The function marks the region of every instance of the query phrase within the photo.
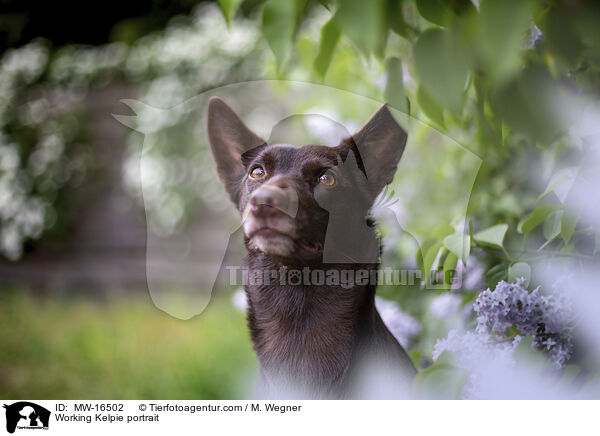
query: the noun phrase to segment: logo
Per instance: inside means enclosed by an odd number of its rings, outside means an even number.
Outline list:
[[[16,429],[48,429],[51,412],[45,408],[34,403],[25,401],[21,401],[8,405],[2,405],[6,410],[6,428],[9,433],[14,433]]]

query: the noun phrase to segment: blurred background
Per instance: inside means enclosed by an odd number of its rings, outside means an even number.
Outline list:
[[[374,209],[384,235],[384,267],[422,269],[423,283],[378,288],[380,311],[421,372],[415,385],[420,398],[599,397],[600,304],[594,278],[598,257],[598,165],[600,141],[600,7],[592,0],[336,0],[289,0],[151,1],[141,5],[107,2],[98,7],[68,2],[47,4],[7,0],[0,11],[0,394],[4,398],[249,398],[257,368],[243,314],[245,301],[237,288],[205,279],[236,228],[236,215],[216,179],[204,128],[204,105],[209,95],[223,96],[255,132],[269,139],[272,127],[289,115],[320,115],[355,132],[384,101],[410,136],[396,179]],[[308,116],[303,125],[323,144],[334,145],[323,126]],[[484,356],[493,356],[507,365],[491,369],[496,380],[509,380],[502,390],[484,381],[491,363]]]

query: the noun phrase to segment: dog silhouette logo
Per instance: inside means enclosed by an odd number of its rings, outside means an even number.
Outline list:
[[[48,429],[51,412],[45,408],[35,403],[25,401],[21,401],[8,405],[2,405],[6,410],[6,428],[9,433],[14,433],[16,429]]]

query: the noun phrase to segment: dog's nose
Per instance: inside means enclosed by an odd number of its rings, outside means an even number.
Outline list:
[[[286,181],[281,180],[276,183],[265,184],[257,189],[251,194],[249,202],[251,213],[256,216],[272,216],[283,212],[293,217],[296,213],[297,209],[297,196],[294,190],[290,188]]]
[[[280,210],[285,208],[286,199],[285,201],[284,192],[278,187],[269,185],[265,185],[254,191],[251,196],[250,200],[251,212],[255,215],[274,215],[280,213]]]

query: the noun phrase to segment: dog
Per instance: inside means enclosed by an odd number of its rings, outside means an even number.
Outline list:
[[[357,133],[343,140],[337,146],[269,144],[250,130],[229,106],[219,97],[212,97],[207,104],[207,125],[208,139],[219,179],[241,215],[245,249],[244,265],[250,272],[270,271],[269,279],[246,284],[245,289],[248,303],[247,321],[259,364],[258,396],[262,398],[301,398],[324,399],[367,398],[408,398],[416,370],[408,355],[386,327],[375,307],[375,278],[379,263],[381,243],[369,211],[379,193],[392,181],[406,144],[407,134],[394,119],[386,105],[382,106]],[[340,281],[341,277],[351,277],[351,281]]]

